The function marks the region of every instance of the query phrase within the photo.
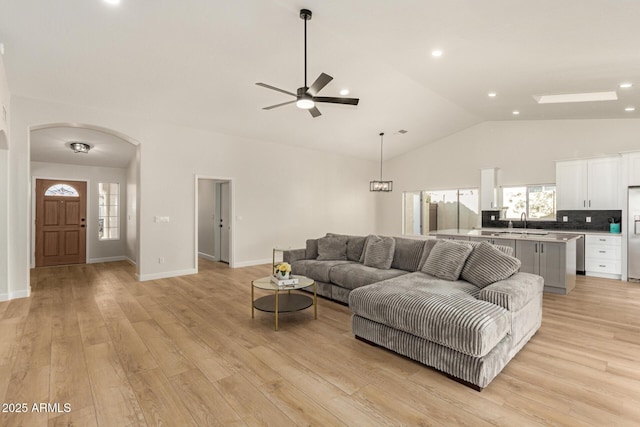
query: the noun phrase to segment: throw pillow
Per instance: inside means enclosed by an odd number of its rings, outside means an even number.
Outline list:
[[[338,236],[347,237],[347,260],[363,263],[363,257],[365,242],[366,237],[358,236],[350,236],[333,233],[327,233],[325,237],[334,237]]]
[[[395,238],[395,248],[393,260],[391,268],[413,272],[418,271],[418,267],[426,242],[422,240],[402,238]]]
[[[305,259],[316,259],[318,256],[318,239],[307,239],[306,242]]]
[[[346,260],[347,240],[347,236],[329,236],[318,239],[318,253],[317,260]]]
[[[506,279],[518,271],[521,265],[521,261],[504,253],[492,245],[487,242],[482,242],[472,251],[467,260],[461,273],[461,278],[481,288],[483,288],[497,281]]]
[[[472,246],[468,244],[454,242],[446,240],[439,240],[432,249],[423,267],[422,271],[433,276],[446,280],[454,281],[458,279],[466,261],[469,255],[472,251]]]
[[[391,268],[393,260],[395,248],[395,240],[393,237],[377,236],[371,235],[368,236],[365,249],[364,264],[366,266],[387,270]]]

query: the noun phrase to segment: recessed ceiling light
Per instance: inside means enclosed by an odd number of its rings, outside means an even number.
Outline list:
[[[514,115],[519,115],[520,113],[519,111],[515,110],[511,113]]]
[[[116,5],[120,4],[121,0],[103,0],[107,3],[112,5]]]
[[[577,102],[584,102],[605,101],[618,100],[616,91],[606,91],[604,92],[579,93],[548,95],[534,95],[533,98],[540,104],[568,103]]]
[[[433,50],[431,53],[433,57],[441,57],[443,55],[443,51],[441,50]]]
[[[347,89],[343,89],[340,91],[340,95],[344,96],[349,94],[349,90]]]
[[[622,83],[618,86],[623,89],[630,88],[634,85],[632,83],[624,82],[626,83]]]
[[[635,107],[626,107],[625,110],[627,112],[631,112],[635,111]]]
[[[489,94],[488,92],[488,97],[493,98],[494,98],[498,95],[497,94],[496,92],[490,92]]]

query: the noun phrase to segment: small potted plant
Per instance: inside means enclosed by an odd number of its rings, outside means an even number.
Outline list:
[[[289,279],[291,271],[291,266],[290,264],[286,262],[281,262],[283,263],[276,264],[274,268],[274,275],[280,280],[282,280]]]

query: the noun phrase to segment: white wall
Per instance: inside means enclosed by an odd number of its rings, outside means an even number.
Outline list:
[[[216,223],[220,220],[214,216],[216,206],[215,202],[216,188],[216,181],[207,179],[198,179],[198,252],[209,259],[215,259],[216,255],[215,250],[215,235]]]
[[[507,185],[555,183],[555,161],[576,158],[593,157],[640,149],[640,119],[602,119],[598,120],[568,120],[484,122],[384,163],[385,176],[394,181],[394,192],[380,199],[378,206],[377,230],[384,234],[400,234],[402,230],[402,191],[452,189],[480,186],[480,168],[499,167],[497,186]]]
[[[31,178],[49,178],[87,181],[87,196],[88,200],[87,219],[87,263],[112,261],[125,259],[126,251],[126,230],[124,229],[127,212],[122,209],[120,213],[120,238],[116,240],[99,240],[98,235],[98,183],[120,183],[119,205],[121,209],[126,206],[126,191],[127,187],[126,174],[126,168],[112,168],[85,166],[38,162],[31,162]],[[34,253],[33,246],[29,252]]]
[[[302,148],[292,147],[139,119],[103,110],[58,104],[16,96],[12,101],[11,126],[12,130],[9,173],[13,183],[9,196],[11,223],[9,239],[9,273],[11,282],[17,291],[28,293],[30,230],[28,218],[31,207],[29,160],[29,130],[31,126],[53,123],[77,123],[94,125],[119,132],[140,145],[140,154],[137,209],[139,256],[137,260],[140,278],[149,279],[193,272],[196,266],[195,251],[195,175],[233,178],[235,214],[233,221],[236,265],[246,265],[258,262],[270,262],[272,247],[303,247],[307,238],[320,236],[329,231],[341,233],[366,234],[374,232],[376,220],[375,203],[377,195],[368,192],[368,181],[377,174],[377,163]],[[277,156],[287,159],[286,165],[278,168],[271,159]],[[155,215],[170,216],[170,223],[154,223]],[[165,264],[158,263],[159,257],[165,257]]]
[[[138,229],[137,225],[138,221],[137,208],[138,202],[137,202],[139,193],[138,188],[139,173],[138,168],[140,158],[139,149],[136,152],[135,158],[130,161],[126,171],[126,222],[126,248],[125,255],[129,262],[136,264],[138,252]]]
[[[9,197],[9,157],[8,146],[10,134],[9,132],[10,96],[2,57],[0,54],[0,302],[10,298],[9,289],[9,277],[8,273],[9,251],[8,227],[9,219],[9,207],[8,203]],[[4,119],[2,108],[7,111],[7,120]]]

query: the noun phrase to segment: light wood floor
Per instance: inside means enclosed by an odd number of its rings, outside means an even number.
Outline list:
[[[259,425],[373,426],[378,425],[496,425],[515,426],[538,425],[640,425],[640,285],[581,277],[570,296],[544,295],[543,327],[486,390],[478,393],[410,360],[355,340],[350,334],[349,308],[320,298],[317,320],[313,321],[312,310],[281,316],[280,331],[274,332],[272,315],[258,311],[253,321],[250,316],[250,280],[268,274],[268,266],[231,270],[224,265],[202,260],[199,275],[139,283],[134,280],[132,267],[125,262],[42,269],[32,271],[32,298],[0,303],[0,402],[29,404],[29,413],[0,413],[0,426]],[[70,403],[72,412],[31,412],[33,403]]]

